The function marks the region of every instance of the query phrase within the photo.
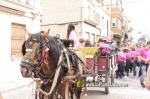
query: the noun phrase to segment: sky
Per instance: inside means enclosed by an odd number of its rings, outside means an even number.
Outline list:
[[[122,0],[123,2],[123,6],[122,4],[124,11],[125,15],[127,15],[130,19],[131,17],[132,23],[132,25],[135,30],[144,31],[150,31],[150,5],[149,7],[150,3],[150,0]]]
[[[149,33],[150,31],[150,5],[149,7],[150,3],[150,0],[122,0],[123,4],[122,4],[124,11],[125,15],[129,17],[130,19],[131,17],[131,26],[133,27],[134,31],[134,32],[133,36],[136,41],[139,37],[140,39],[140,35],[137,35],[137,31],[140,31],[145,34],[145,33]]]

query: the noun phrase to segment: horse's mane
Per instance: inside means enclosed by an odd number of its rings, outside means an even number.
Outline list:
[[[34,41],[35,38],[37,42],[41,42],[42,40],[41,32],[33,34],[31,36],[30,35],[26,41],[28,44],[30,41]]]
[[[55,64],[57,65],[60,53],[60,52],[63,48],[63,45],[55,38],[57,37],[48,36],[47,39],[48,39],[47,46],[49,49],[49,57],[51,55],[54,60]]]
[[[26,54],[26,50],[25,45],[26,41],[24,41],[24,43],[22,45],[22,55],[24,56]]]

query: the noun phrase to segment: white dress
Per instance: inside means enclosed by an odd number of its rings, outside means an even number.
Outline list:
[[[73,49],[77,49],[77,48],[79,44],[79,43],[76,32],[75,31],[71,31],[70,36],[69,34],[69,39],[74,41],[74,45]]]

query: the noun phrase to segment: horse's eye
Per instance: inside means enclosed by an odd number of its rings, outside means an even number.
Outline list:
[[[41,33],[44,33],[44,31],[41,31]]]

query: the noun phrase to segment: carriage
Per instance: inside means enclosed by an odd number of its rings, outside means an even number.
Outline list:
[[[87,82],[89,81],[91,84],[91,80],[95,85],[96,82],[96,86],[100,86],[99,87],[103,85],[105,86],[105,93],[108,94],[109,94],[109,85],[114,83],[114,76],[117,65],[117,60],[116,62],[117,54],[114,54],[110,56],[99,56],[99,52],[100,48],[98,47],[84,47],[82,48],[78,48],[78,50],[79,50],[85,54],[86,58],[87,65],[88,69],[92,72],[90,73],[96,73],[96,76],[93,76],[93,77],[90,81],[87,76]]]
[[[55,37],[48,36],[49,30],[47,32],[43,31],[39,33],[31,34],[29,34],[29,38],[27,40],[23,45],[23,48],[27,48],[22,52],[27,52],[23,54],[24,56],[20,64],[21,68],[21,73],[23,77],[33,77],[36,82],[35,99],[39,99],[37,98],[40,97],[40,99],[69,99],[69,97],[73,99],[73,93],[76,92],[77,99],[80,99],[80,95],[84,86],[86,90],[86,83],[89,81],[87,80],[90,76],[92,78],[92,82],[98,82],[98,83],[102,82],[102,78],[105,78],[105,83],[109,83],[109,78],[111,78],[111,83],[115,82],[114,81],[114,67],[116,67],[116,55],[110,56],[99,56],[99,53],[97,52],[99,48],[92,47],[90,48],[81,48],[74,52],[69,49],[70,45],[73,45],[72,41],[68,40],[61,40],[58,35]],[[105,86],[105,91],[107,95],[109,93],[108,86]],[[89,51],[90,55],[86,55],[85,51]],[[87,66],[85,65],[87,60]]]

